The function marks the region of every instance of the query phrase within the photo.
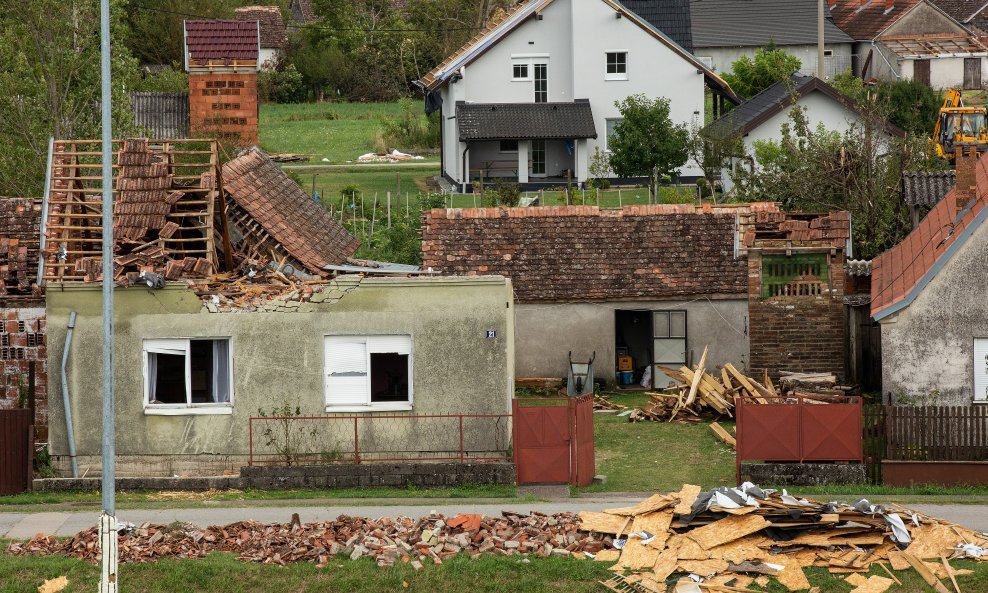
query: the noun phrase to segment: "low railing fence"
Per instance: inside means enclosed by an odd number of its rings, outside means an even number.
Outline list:
[[[420,461],[475,462],[511,461],[511,414],[419,414],[415,415],[284,416],[256,416],[249,419],[249,465],[386,462]]]

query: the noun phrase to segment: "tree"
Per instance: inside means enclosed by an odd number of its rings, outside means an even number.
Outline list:
[[[98,138],[101,130],[99,105],[101,95],[100,62],[99,3],[86,0],[39,0],[12,10],[0,11],[0,87],[0,186],[7,195],[38,196],[42,193],[49,135],[59,139]],[[126,89],[129,81],[136,73],[136,63],[121,40],[127,36],[124,21],[124,0],[111,0],[112,63],[111,68],[114,136],[121,137],[133,132],[133,118]]]
[[[164,64],[183,63],[184,40],[183,21],[198,19],[233,18],[234,8],[248,3],[241,0],[211,0],[207,2],[200,0],[155,0],[151,2],[142,0],[130,3],[126,7],[126,18],[127,32],[123,38],[129,50],[141,64]]]
[[[288,60],[301,74],[304,83],[312,92],[313,98],[321,103],[324,99],[326,90],[338,88],[346,67],[346,61],[335,40],[310,29],[301,31],[292,37],[289,45]]]
[[[720,178],[722,171],[732,158],[742,156],[744,149],[740,136],[732,134],[725,137],[720,137],[704,132],[698,121],[693,121],[690,127],[689,138],[687,146],[687,152],[689,160],[702,170],[706,185],[710,188],[712,197],[716,198],[716,185]]]
[[[669,116],[671,107],[667,98],[652,100],[643,95],[633,95],[620,102],[615,102],[623,118],[616,126],[612,137],[608,139],[608,146],[611,150],[610,165],[616,175],[624,177],[645,176],[649,178],[649,199],[657,201],[657,186],[660,178],[668,178],[678,174],[678,169],[687,162],[687,148],[689,133],[683,124],[673,124]]]
[[[874,85],[867,85],[848,70],[834,77],[832,86],[860,104],[867,100],[874,100],[883,113],[887,114],[888,121],[903,130],[917,136],[930,136],[933,131],[938,113],[943,101],[943,95],[922,83],[911,80],[882,81]]]
[[[742,99],[748,99],[777,82],[786,80],[801,67],[801,60],[770,43],[767,47],[757,49],[754,59],[744,56],[732,64],[732,72],[723,73],[722,77]]]
[[[755,158],[759,165],[754,171],[739,170],[735,176],[737,197],[745,201],[780,201],[786,209],[809,211],[849,210],[851,214],[855,244],[861,257],[873,257],[900,241],[910,229],[908,211],[902,199],[900,180],[903,172],[944,168],[947,162],[931,153],[927,139],[906,134],[905,139],[886,135],[882,108],[874,94],[861,105],[862,119],[843,134],[825,129],[822,124],[811,128],[802,107],[790,110],[790,120],[783,125],[781,141],[755,141]]]

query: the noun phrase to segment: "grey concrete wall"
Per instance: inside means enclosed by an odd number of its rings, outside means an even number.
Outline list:
[[[615,310],[687,310],[687,350],[693,350],[697,362],[705,346],[709,346],[707,368],[712,371],[714,366],[729,362],[740,368],[747,365],[749,358],[749,345],[747,331],[748,304],[746,299],[712,300],[701,299],[691,302],[673,301],[615,302],[604,303],[520,304],[516,305],[516,377],[565,377],[568,369],[567,352],[573,351],[574,360],[586,360],[596,350],[595,375],[613,384],[615,377]]]
[[[893,394],[903,404],[902,395],[916,402],[931,405],[968,405],[973,399],[973,354],[974,338],[988,337],[988,316],[986,312],[988,289],[988,276],[985,272],[985,263],[988,259],[988,226],[982,225],[946,264],[912,303],[901,311],[881,320],[882,362],[882,389],[885,394]],[[930,389],[939,389],[939,398],[930,396]]]
[[[905,15],[894,22],[887,30],[882,33],[882,37],[917,35],[943,33],[955,33],[962,34],[967,32],[962,26],[929,4],[920,3]]]
[[[695,49],[694,54],[702,59],[710,59],[711,67],[714,71],[719,73],[732,71],[733,63],[744,57],[754,58],[758,47],[704,47]],[[847,43],[825,44],[825,49],[833,52],[833,56],[825,56],[825,76],[828,81],[835,75],[851,67],[852,43]],[[805,45],[788,45],[779,47],[799,59],[801,64],[800,73],[815,76],[817,72],[818,51],[815,43]]]
[[[474,278],[366,279],[336,302],[306,303],[295,312],[275,313],[247,312],[207,313],[194,293],[178,285],[155,291],[131,287],[116,291],[116,346],[117,452],[121,457],[121,473],[159,474],[179,468],[190,473],[240,467],[249,450],[248,418],[285,402],[299,406],[304,415],[327,416],[324,395],[324,339],[325,335],[411,334],[413,358],[413,410],[388,415],[472,413],[509,413],[513,381],[513,308],[510,283],[502,277]],[[233,360],[234,390],[231,415],[146,416],[143,403],[142,339],[168,337],[230,337]],[[97,284],[48,288],[49,358],[52,364],[52,393],[60,393],[58,373],[70,310],[79,314],[68,370],[78,453],[87,463],[82,470],[98,471],[101,425],[100,292]],[[391,422],[382,432],[396,448],[402,444],[395,434],[418,435],[419,442],[405,442],[410,448],[449,441],[448,427],[407,420]],[[63,465],[68,451],[61,399],[51,398],[51,450]],[[466,425],[467,433],[482,433],[486,428]],[[497,331],[496,339],[485,338],[487,329]],[[352,443],[348,436],[339,442]],[[364,430],[374,431],[373,423]]]

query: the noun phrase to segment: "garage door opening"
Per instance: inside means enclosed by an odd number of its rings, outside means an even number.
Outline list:
[[[663,366],[677,368],[687,363],[687,315],[685,311],[677,310],[665,311],[615,310],[615,372],[616,384],[619,389],[641,389],[667,385],[671,380],[657,368]]]

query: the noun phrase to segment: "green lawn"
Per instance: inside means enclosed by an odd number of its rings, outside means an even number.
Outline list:
[[[420,572],[403,563],[380,569],[371,561],[339,558],[321,570],[312,564],[293,564],[286,566],[241,563],[231,554],[214,553],[203,559],[193,560],[166,559],[147,564],[121,564],[119,574],[120,590],[137,593],[171,593],[179,591],[209,591],[213,593],[246,593],[256,591],[290,591],[294,593],[351,592],[370,593],[395,591],[460,593],[545,592],[586,593],[604,591],[597,581],[609,579],[608,563],[566,558],[531,559],[486,555],[474,560],[462,555],[438,565],[427,564]],[[77,593],[96,590],[98,581],[98,567],[81,561],[62,557],[12,557],[0,552],[0,593],[33,593],[43,581],[64,575],[70,582],[64,593]],[[988,563],[953,561],[954,569],[972,569],[975,574],[956,577],[962,592],[988,591]],[[820,567],[806,570],[811,585],[819,587],[819,593],[846,593],[853,587]],[[889,593],[920,593],[930,590],[913,570],[896,572],[903,586],[893,585]],[[782,593],[787,590],[773,580],[765,590],[774,593]],[[871,574],[886,575],[876,566]],[[762,590],[756,585],[750,585],[751,590]]]
[[[680,424],[657,422],[630,423],[627,418],[609,414],[595,414],[596,473],[607,475],[607,484],[581,488],[580,492],[613,491],[638,491],[643,492],[678,491],[684,483],[696,484],[706,488],[735,484],[735,468],[733,451],[715,439],[709,430],[708,423]],[[648,399],[642,394],[621,394],[610,397],[613,402],[631,407],[640,406]],[[733,423],[721,421],[722,425],[729,430]]]
[[[399,115],[400,109],[398,102],[383,103],[262,104],[260,108],[259,137],[261,147],[268,151],[316,155],[309,160],[314,164],[324,163],[323,158],[329,159],[329,163],[345,163],[373,150],[380,144],[381,120],[386,117]]]

